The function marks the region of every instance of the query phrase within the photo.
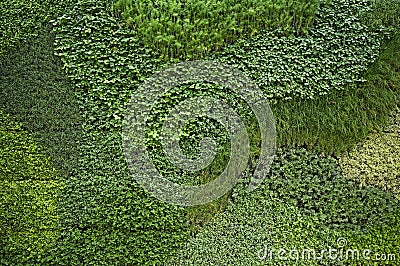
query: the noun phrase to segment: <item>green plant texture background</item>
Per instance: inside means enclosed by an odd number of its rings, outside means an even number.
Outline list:
[[[146,5],[149,1],[127,1],[91,0],[54,2],[45,0],[23,1],[4,1],[0,2],[0,162],[0,207],[0,265],[288,265],[281,261],[261,261],[256,254],[265,245],[278,248],[326,248],[341,237],[347,239],[349,248],[370,249],[377,253],[396,253],[400,257],[400,216],[398,160],[399,133],[398,120],[400,78],[400,7],[398,1],[347,0],[317,1],[273,1],[273,7],[267,7],[268,1],[242,1],[242,6],[264,7],[256,14],[250,9],[237,10],[231,19],[223,15],[239,1],[152,1],[153,7]],[[178,61],[192,58],[211,60],[235,66],[254,81],[268,99],[274,113],[278,135],[278,149],[268,177],[258,189],[249,194],[246,189],[259,156],[260,130],[249,107],[238,97],[225,88],[198,83],[174,88],[152,107],[153,115],[148,119],[146,142],[156,167],[169,178],[182,183],[206,182],[218,175],[225,167],[229,156],[229,137],[223,127],[211,119],[198,119],[188,124],[182,132],[181,144],[188,155],[196,156],[196,144],[203,136],[211,136],[219,142],[218,156],[208,168],[196,173],[187,173],[173,167],[163,153],[158,136],[163,116],[176,104],[189,97],[209,95],[225,99],[244,120],[252,146],[248,165],[238,185],[223,197],[207,205],[187,208],[166,204],[152,197],[136,183],[127,168],[121,145],[121,127],[126,107],[133,93],[147,77]],[[374,265],[373,261],[307,262],[297,265]],[[218,15],[196,13],[202,5],[209,7],[221,6]],[[191,34],[183,23],[186,16],[201,16],[189,22],[199,28]],[[178,39],[166,41],[165,36],[174,35],[179,26],[184,28]],[[221,29],[217,37],[215,28],[203,26],[213,22]],[[161,33],[155,22],[164,16]],[[263,12],[269,13],[269,21],[261,20]],[[378,263],[396,265],[397,261]],[[164,5],[165,9],[157,9],[157,5]]]

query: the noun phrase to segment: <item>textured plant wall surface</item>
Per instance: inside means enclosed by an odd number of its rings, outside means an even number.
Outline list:
[[[399,140],[398,121],[400,70],[398,1],[216,1],[92,1],[7,1],[0,2],[0,107],[1,216],[0,264],[5,265],[375,265],[396,265],[400,258],[400,215],[398,161]],[[163,95],[151,106],[151,114],[146,118],[145,143],[154,166],[169,180],[190,185],[210,182],[222,173],[229,163],[231,145],[228,131],[214,119],[203,117],[189,121],[180,131],[180,144],[186,155],[194,159],[201,151],[198,145],[205,136],[215,139],[218,147],[214,161],[204,169],[193,172],[176,168],[163,150],[162,127],[168,113],[186,99],[205,96],[226,101],[242,119],[249,135],[250,151],[247,165],[238,184],[221,198],[200,206],[183,207],[166,203],[149,194],[130,173],[123,151],[123,122],[128,104],[145,80],[157,72],[178,62],[199,59],[228,64],[243,72],[258,86],[270,105],[276,121],[277,148],[269,173],[259,187],[250,193],[246,190],[260,156],[262,133],[251,107],[226,87],[203,82],[193,82],[175,87]],[[271,249],[298,250],[309,249],[322,250],[330,247],[363,251],[369,248],[374,254],[387,254],[386,260],[351,259],[281,260],[276,252],[270,257]],[[389,254],[397,254],[397,258],[389,261]]]

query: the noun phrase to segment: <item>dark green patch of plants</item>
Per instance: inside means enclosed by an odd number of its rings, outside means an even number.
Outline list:
[[[2,258],[5,264],[16,264],[24,262],[43,265],[58,264],[76,264],[92,261],[100,264],[108,265],[116,261],[141,264],[161,262],[170,253],[174,252],[187,237],[190,232],[187,225],[186,213],[181,209],[169,206],[151,197],[137,185],[126,168],[125,161],[121,153],[121,139],[119,133],[89,132],[83,130],[83,121],[80,107],[76,97],[74,88],[62,70],[60,61],[53,53],[53,37],[45,27],[36,39],[32,39],[25,44],[9,50],[1,63],[1,100],[5,110],[22,123],[22,128],[31,134],[51,159],[60,172],[57,180],[62,188],[57,194],[58,200],[55,210],[58,216],[58,230],[53,243],[45,247],[40,257],[19,250],[20,254],[16,256],[8,252]],[[13,193],[32,193],[25,187],[14,187]],[[13,176],[19,172],[15,167],[8,167]],[[105,249],[103,256],[97,253],[100,247]],[[21,152],[21,158],[29,157],[29,153]],[[37,186],[38,192],[43,191]]]
[[[265,180],[265,185],[273,196],[298,207],[304,214],[316,217],[326,226],[342,229],[359,230],[375,226],[381,226],[392,222],[399,217],[399,201],[395,199],[392,194],[383,192],[376,188],[361,188],[358,181],[343,177],[337,165],[336,161],[328,157],[326,158],[312,154],[303,149],[293,149],[288,152],[278,152],[277,155],[278,160],[271,170],[271,176]]]

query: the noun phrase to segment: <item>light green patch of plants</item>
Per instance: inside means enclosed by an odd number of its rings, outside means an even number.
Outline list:
[[[376,133],[370,135],[359,143],[350,151],[340,156],[340,165],[345,175],[349,177],[360,181],[363,186],[375,186],[385,191],[392,192],[396,197],[400,199],[400,115],[400,111],[398,107],[393,113],[391,119],[391,125],[387,126],[381,133]]]
[[[138,35],[149,48],[159,50],[164,57],[176,58],[186,60],[197,59],[212,51],[219,50],[227,44],[232,43],[240,38],[254,36],[262,30],[280,29],[285,34],[299,34],[307,32],[307,28],[312,25],[319,6],[319,1],[312,0],[290,1],[274,0],[266,1],[248,0],[244,1],[228,0],[219,1],[213,0],[206,0],[202,1],[192,0],[155,1],[145,0],[136,1],[132,0],[118,0],[114,6],[114,12],[122,17],[125,21]]]
[[[58,189],[60,188],[56,172],[49,162],[49,158],[44,155],[28,133],[23,130],[20,124],[14,122],[10,116],[0,111],[0,210],[0,264],[8,265],[10,263],[15,265],[28,262],[33,258],[39,258],[58,236],[58,216],[56,210]]]

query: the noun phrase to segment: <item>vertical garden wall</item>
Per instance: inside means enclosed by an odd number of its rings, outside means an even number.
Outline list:
[[[400,72],[399,35],[399,3],[395,1],[231,1],[158,1],[63,1],[59,3],[48,1],[7,1],[0,2],[0,108],[1,215],[0,264],[10,265],[277,265],[287,263],[277,260],[261,260],[256,253],[265,246],[280,248],[324,248],[337,245],[338,238],[346,239],[346,247],[360,250],[368,248],[377,253],[398,254],[397,261],[302,261],[298,265],[367,265],[382,264],[395,265],[400,258],[400,204],[398,196],[398,160],[393,156],[398,140],[396,108],[399,104]],[[129,101],[142,82],[156,72],[175,63],[193,59],[213,60],[231,65],[242,71],[258,85],[273,110],[278,134],[277,151],[269,173],[260,187],[252,193],[245,191],[260,154],[260,129],[248,105],[225,87],[196,82],[174,88],[153,105],[146,129],[146,145],[156,168],[171,180],[188,184],[211,181],[222,172],[229,159],[229,144],[227,131],[213,119],[203,118],[191,122],[181,131],[181,144],[185,152],[192,157],[198,155],[197,145],[204,136],[215,138],[219,145],[218,156],[209,167],[193,173],[176,168],[165,155],[159,137],[164,117],[177,104],[188,98],[206,96],[225,99],[243,119],[250,137],[251,149],[248,165],[238,185],[223,197],[203,206],[183,207],[167,204],[151,196],[136,181],[128,170],[122,150],[122,122]]]

